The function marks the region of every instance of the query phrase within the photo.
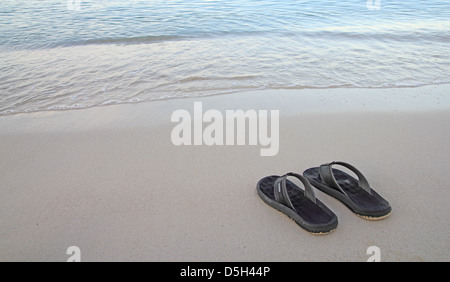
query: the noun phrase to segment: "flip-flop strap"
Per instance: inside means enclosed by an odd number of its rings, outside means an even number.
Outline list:
[[[316,203],[316,199],[314,191],[312,187],[307,179],[301,175],[294,173],[290,172],[280,177],[275,181],[274,186],[274,195],[276,201],[285,205],[295,210],[293,205],[288,194],[286,184],[286,177],[290,176],[294,177],[300,180],[303,184],[305,188],[304,193],[305,196],[314,203]]]
[[[360,187],[371,195],[372,195],[372,190],[367,180],[361,172],[353,166],[349,164],[344,162],[335,161],[328,164],[320,165],[319,170],[320,177],[321,177],[325,184],[333,188],[337,189],[343,193],[346,194],[340,186],[336,180],[333,173],[332,168],[333,165],[340,165],[346,167],[357,175]]]

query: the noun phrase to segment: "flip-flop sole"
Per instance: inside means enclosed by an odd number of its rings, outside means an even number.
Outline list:
[[[336,229],[338,222],[336,215],[317,199],[315,204],[305,197],[304,191],[289,180],[286,181],[287,190],[291,201],[295,208],[295,210],[276,201],[273,190],[275,181],[280,177],[278,176],[269,176],[260,180],[257,185],[257,191],[259,196],[265,203],[286,215],[297,223],[301,227],[307,231],[317,235],[326,234],[330,233]]]
[[[370,220],[380,220],[390,216],[392,209],[388,202],[383,198],[374,190],[372,188],[372,196],[360,187],[358,180],[344,172],[337,169],[333,169],[333,174],[337,182],[347,195],[323,183],[319,173],[319,168],[315,167],[307,170],[303,174],[309,181],[314,186],[323,192],[337,199],[346,205],[349,209],[362,218]]]

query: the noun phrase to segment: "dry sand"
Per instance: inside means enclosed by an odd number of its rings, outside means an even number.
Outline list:
[[[0,261],[66,261],[69,257],[65,252],[70,245],[80,247],[82,261],[366,261],[369,257],[365,251],[371,246],[380,247],[382,261],[450,261],[450,235],[450,192],[448,178],[450,163],[450,89],[448,84],[415,88],[383,89],[334,89],[262,91],[195,99],[188,99],[115,106],[60,112],[43,112],[0,117]],[[255,185],[264,176],[292,171],[298,172],[334,160],[341,160],[354,164],[366,175],[373,188],[387,199],[393,208],[392,216],[377,222],[361,219],[339,202],[316,190],[317,197],[336,213],[339,219],[339,227],[327,236],[314,236],[303,230],[287,217],[268,206],[257,196]],[[203,109],[234,110],[280,110],[280,151],[275,157],[260,157],[260,146],[173,146],[170,137],[175,124],[170,122],[171,113],[178,109],[193,110],[194,101],[203,101]]]

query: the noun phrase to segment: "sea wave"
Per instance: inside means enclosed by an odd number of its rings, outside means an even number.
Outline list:
[[[450,79],[432,83],[420,82],[405,84],[400,83],[386,84],[378,86],[367,86],[361,87],[349,84],[344,84],[325,86],[301,85],[290,85],[283,87],[268,87],[251,88],[253,87],[235,89],[231,88],[217,88],[215,92],[201,93],[172,93],[146,99],[135,98],[129,98],[122,100],[106,100],[99,103],[76,104],[64,105],[65,104],[39,107],[33,107],[20,109],[4,108],[0,108],[0,116],[7,116],[21,114],[45,112],[64,111],[78,110],[117,105],[121,105],[143,103],[167,101],[171,100],[191,98],[201,98],[221,95],[225,95],[243,93],[251,91],[278,90],[296,90],[319,89],[344,89],[348,88],[357,89],[378,89],[401,88],[412,88],[433,85],[450,84]]]
[[[63,42],[54,43],[36,44],[32,46],[22,45],[25,49],[48,48],[53,48],[88,45],[101,45],[105,44],[120,45],[145,44],[159,43],[169,41],[207,40],[212,38],[227,37],[253,37],[257,36],[264,37],[306,38],[312,40],[312,39],[347,40],[375,40],[381,42],[411,42],[424,41],[444,43],[450,43],[450,25],[447,29],[427,30],[428,29],[419,30],[408,29],[386,30],[360,29],[356,31],[343,29],[335,29],[331,30],[327,29],[296,31],[282,31],[278,30],[270,31],[232,31],[194,34],[182,36],[178,35],[150,35],[131,37],[102,37],[83,40],[71,40]],[[13,49],[20,49],[20,47],[14,47]]]
[[[411,2],[399,1],[384,1],[379,11],[368,11],[365,1],[343,1],[321,0],[294,1],[248,0],[224,1],[134,1],[130,5],[121,0],[102,1],[100,6],[98,0],[83,0],[79,11],[68,10],[65,1],[31,1],[1,0],[0,8],[0,115],[41,111],[69,110],[126,103],[134,103],[227,94],[252,90],[275,89],[410,87],[450,82],[450,54],[448,50],[450,39],[449,1],[436,0]]]

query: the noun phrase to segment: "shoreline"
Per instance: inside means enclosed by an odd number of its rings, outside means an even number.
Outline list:
[[[269,94],[270,93],[279,96],[280,93],[290,95],[303,95],[309,92],[325,92],[329,90],[336,91],[341,94],[344,91],[350,91],[353,93],[351,97],[356,97],[360,99],[361,95],[355,95],[355,92],[380,92],[380,90],[385,90],[391,94],[400,89],[403,96],[406,94],[408,98],[416,98],[416,95],[404,92],[408,89],[413,89],[412,92],[417,93],[423,92],[420,90],[413,90],[423,88],[436,89],[441,90],[442,87],[446,88],[450,85],[449,81],[440,83],[427,84],[412,86],[401,86],[395,87],[391,86],[387,87],[312,87],[287,89],[265,89],[243,90],[237,90],[229,93],[213,94],[194,96],[174,97],[155,99],[147,101],[143,100],[139,101],[117,102],[113,101],[109,103],[97,105],[85,106],[80,106],[64,107],[60,108],[56,107],[52,109],[34,110],[22,112],[18,112],[0,113],[0,118],[18,115],[34,114],[58,112],[66,112],[82,110],[87,110],[95,108],[100,108],[114,106],[118,106],[137,105],[153,103],[163,103],[178,100],[207,99],[213,97],[217,97],[237,95],[247,95],[253,93],[259,93],[256,95],[261,95],[261,93]],[[430,99],[426,99],[430,107]],[[433,98],[439,99],[438,95]]]
[[[280,109],[282,115],[312,114],[316,113],[383,112],[404,112],[445,111],[450,109],[450,100],[448,92],[450,84],[438,84],[409,88],[336,88],[289,90],[263,90],[249,91],[229,94],[156,101],[138,103],[120,104],[80,109],[34,112],[0,116],[0,130],[4,133],[10,131],[14,132],[19,129],[8,126],[12,123],[18,124],[24,130],[56,130],[87,129],[91,127],[104,126],[108,124],[111,128],[136,126],[143,127],[170,123],[170,117],[172,112],[179,109],[193,110],[194,101],[203,101],[208,109],[216,109],[223,111],[230,109],[257,109]],[[55,122],[60,117],[69,120],[71,128],[67,128],[63,123]],[[118,115],[134,115],[126,119]],[[40,124],[36,119],[45,121]],[[129,122],[132,118],[134,123]]]
[[[450,207],[446,201],[450,194],[446,182],[450,157],[445,153],[450,143],[450,84],[410,88],[376,89],[343,89],[267,90],[217,96],[89,108],[80,110],[31,113],[0,117],[0,180],[0,227],[0,261],[66,261],[69,257],[66,253],[68,246],[80,247],[82,261],[366,261],[369,257],[365,251],[372,246],[380,247],[382,261],[448,261]],[[305,169],[335,160],[345,161],[355,165],[364,173],[373,187],[391,203],[393,211],[389,218],[376,222],[367,221],[356,216],[339,202],[316,190],[316,196],[339,217],[339,225],[331,235],[316,237],[303,230],[285,216],[268,206],[256,195],[256,183],[265,176],[293,171],[302,173]],[[194,101],[203,101],[203,110],[215,109],[223,113],[227,110],[279,110],[279,153],[272,157],[260,157],[260,146],[174,146],[171,141],[171,133],[176,123],[170,122],[174,110],[183,109],[193,113]]]

